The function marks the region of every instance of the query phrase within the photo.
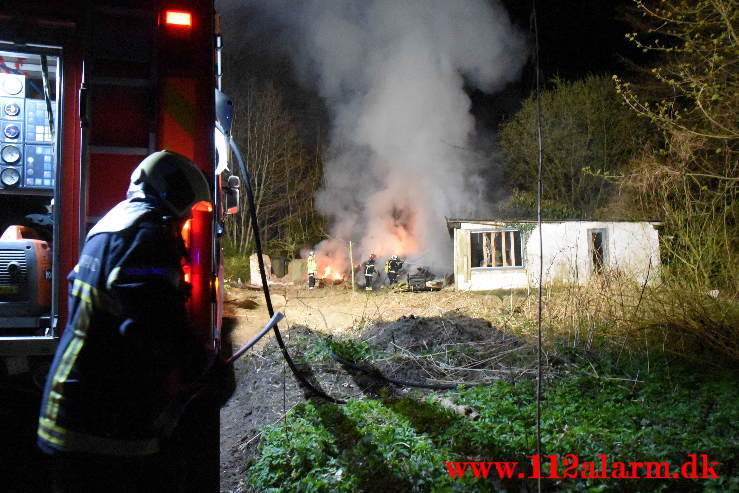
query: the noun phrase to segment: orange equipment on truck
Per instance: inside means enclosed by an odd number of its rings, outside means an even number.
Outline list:
[[[0,238],[0,315],[8,326],[22,327],[28,318],[41,315],[49,311],[51,300],[51,251],[47,242],[39,239],[36,232],[25,226],[14,225],[7,228]]]
[[[189,247],[190,264],[184,267],[192,288],[188,311],[203,344],[219,349],[222,299],[222,264],[220,240],[225,212],[235,212],[236,182],[220,176],[228,168],[225,133],[230,127],[230,103],[220,91],[220,40],[213,0],[124,0],[120,1],[28,0],[0,6],[0,231],[7,231],[0,240],[0,381],[28,371],[41,379],[66,322],[67,274],[74,268],[87,232],[112,206],[125,197],[131,171],[148,153],[163,149],[173,150],[193,160],[211,182],[214,202],[197,204],[183,234]],[[199,429],[205,450],[215,448],[215,465],[210,459],[208,472],[191,485],[192,491],[217,491],[218,413],[216,409]],[[53,237],[49,243],[35,238],[31,229],[21,225],[26,216],[40,213],[53,200]]]

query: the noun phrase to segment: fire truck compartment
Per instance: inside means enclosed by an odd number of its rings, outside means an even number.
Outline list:
[[[55,279],[53,265],[54,224],[53,203],[58,184],[57,169],[59,150],[57,144],[60,125],[57,95],[61,86],[60,51],[47,46],[18,45],[3,41],[0,53],[0,235],[0,347],[6,348],[12,345],[16,354],[23,340],[30,338],[45,339],[53,335]]]

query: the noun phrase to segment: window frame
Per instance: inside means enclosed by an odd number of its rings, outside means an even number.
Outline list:
[[[602,274],[608,269],[609,259],[609,251],[608,247],[609,233],[607,227],[600,227],[598,228],[590,228],[587,230],[588,236],[588,256],[590,268],[590,275],[598,275]],[[596,250],[593,239],[594,234],[601,234],[601,246],[600,250],[602,250],[601,265],[597,267],[594,257]]]
[[[509,227],[508,228],[484,229],[479,229],[469,230],[470,236],[469,248],[470,270],[475,271],[512,270],[526,269],[525,247],[524,242],[524,235],[520,229]],[[472,247],[473,245],[472,234],[493,233],[503,233],[506,232],[518,232],[520,240],[519,247],[519,253],[521,261],[521,266],[517,265],[480,267],[474,267],[471,265],[472,261]],[[511,252],[513,255],[513,260],[515,263],[515,252],[512,248]]]

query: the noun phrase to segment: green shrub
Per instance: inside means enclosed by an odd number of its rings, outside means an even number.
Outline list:
[[[319,345],[325,351],[326,355],[333,354],[347,360],[354,362],[360,362],[367,359],[377,358],[380,354],[380,350],[369,342],[353,339],[347,339],[339,340],[329,336],[322,339]]]
[[[514,384],[498,382],[490,386],[465,389],[450,394],[457,403],[473,407],[481,416],[475,422],[440,406],[434,396],[419,398],[351,400],[345,406],[304,404],[293,409],[284,423],[265,428],[259,458],[248,474],[253,486],[264,491],[418,491],[422,492],[475,491],[520,491],[523,480],[477,479],[468,472],[463,479],[451,479],[444,465],[445,461],[517,461],[521,472],[535,450],[535,385],[528,380]],[[581,461],[598,461],[598,454],[607,454],[609,461],[666,461],[674,467],[687,460],[687,453],[708,454],[710,460],[720,462],[718,480],[700,479],[591,479],[543,480],[544,491],[736,491],[738,487],[739,443],[737,436],[739,402],[733,373],[702,375],[676,369],[652,372],[639,380],[597,377],[584,371],[546,386],[542,406],[543,454],[577,454]]]
[[[249,281],[250,275],[250,268],[249,253],[243,254],[238,253],[238,250],[228,241],[224,241],[222,245],[222,250],[224,265],[224,276],[227,281],[235,281],[236,279],[240,279],[244,282]]]

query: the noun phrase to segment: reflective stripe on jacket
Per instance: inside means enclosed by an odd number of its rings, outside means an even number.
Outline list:
[[[315,258],[309,256],[307,260],[307,271],[309,274],[313,273],[314,275],[317,271],[317,264]]]
[[[387,260],[385,268],[387,273],[397,273],[401,266],[401,262],[397,260]]]
[[[69,276],[68,321],[51,366],[42,401],[38,430],[38,445],[47,452],[75,452],[124,456],[147,455],[158,451],[158,439],[154,423],[177,389],[173,388],[179,378],[192,379],[205,364],[206,350],[198,344],[190,329],[185,306],[187,291],[183,282],[181,263],[185,249],[174,224],[149,209],[126,230],[98,233],[88,238],[77,265]]]

